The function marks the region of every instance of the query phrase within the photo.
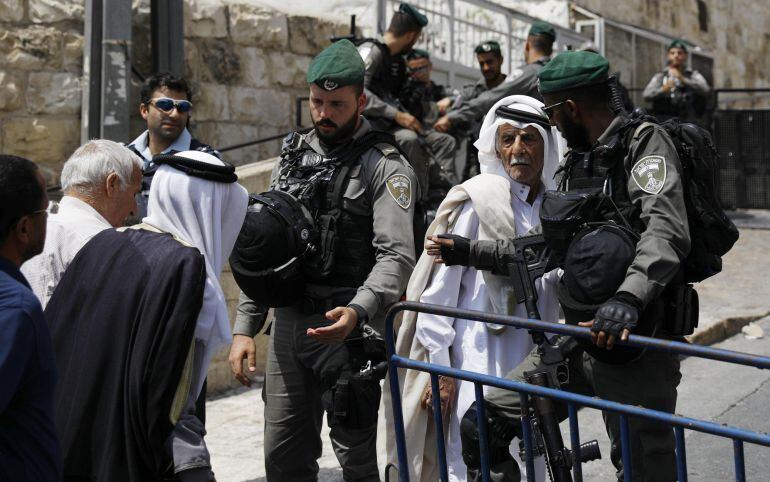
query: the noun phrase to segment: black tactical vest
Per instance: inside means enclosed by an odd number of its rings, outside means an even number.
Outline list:
[[[360,156],[372,146],[360,144],[355,140],[342,156],[334,158],[326,157],[316,152],[298,136],[294,141],[285,142],[275,188],[290,193],[299,199],[311,212],[319,235],[316,245],[316,252],[305,259],[304,268],[306,279],[315,284],[356,288],[363,284],[376,261],[373,245],[373,216],[371,199],[364,180]]]
[[[407,82],[406,64],[402,55],[391,55],[388,46],[376,39],[369,40],[374,44],[372,48],[379,48],[382,54],[382,65],[378,76],[373,76],[370,82],[369,89],[376,95],[386,102],[393,105],[398,105],[402,90]]]
[[[631,203],[627,187],[628,180],[625,163],[631,134],[639,124],[628,120],[612,137],[602,144],[595,146],[588,153],[572,152],[560,170],[562,174],[559,185],[559,191],[591,193],[598,196],[595,212],[590,222],[613,221],[622,226],[627,222],[634,231],[641,233],[645,228],[640,218],[641,210]]]

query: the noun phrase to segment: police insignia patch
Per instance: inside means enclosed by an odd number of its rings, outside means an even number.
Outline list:
[[[650,194],[658,194],[664,186],[667,174],[665,160],[662,156],[652,155],[641,159],[635,164],[631,170],[632,178],[639,188]]]
[[[339,85],[335,82],[328,79],[323,81],[323,88],[328,91],[331,91],[336,89]]]
[[[404,209],[408,209],[411,204],[411,182],[409,178],[402,174],[394,174],[388,178],[385,182],[388,191],[398,205]]]

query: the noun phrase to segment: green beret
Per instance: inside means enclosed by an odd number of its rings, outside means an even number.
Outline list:
[[[498,42],[493,40],[483,42],[475,47],[474,52],[477,54],[483,53],[494,52],[501,53],[501,48]]]
[[[408,52],[406,56],[407,60],[411,60],[423,58],[430,59],[430,55],[428,51],[422,49],[416,48],[415,48]]]
[[[688,52],[687,44],[682,40],[680,39],[674,39],[667,45],[667,50],[669,50],[673,48],[680,48],[686,52]]]
[[[556,92],[599,83],[608,80],[609,63],[607,59],[600,55],[589,51],[566,51],[557,55],[542,68],[539,73],[539,90],[541,94]]]
[[[550,24],[546,22],[542,21],[535,21],[531,26],[528,35],[539,35],[549,37],[553,41],[556,37],[556,33],[554,27]]]
[[[400,3],[398,12],[409,15],[417,22],[420,27],[425,27],[428,23],[428,17],[419,11],[412,5],[408,3]]]
[[[356,47],[348,39],[342,39],[333,43],[316,56],[309,65],[307,73],[307,82],[316,84],[323,89],[330,91],[342,86],[363,84],[364,80],[365,65]]]

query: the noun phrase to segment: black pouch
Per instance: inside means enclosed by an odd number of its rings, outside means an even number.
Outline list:
[[[377,422],[381,391],[379,380],[367,374],[344,372],[333,386],[322,395],[322,403],[327,412],[329,427],[342,426],[353,429],[363,429],[375,426]]]
[[[303,263],[303,268],[308,278],[314,280],[319,280],[327,277],[331,274],[334,267],[334,263],[337,233],[336,217],[333,213],[321,215],[317,219],[317,227],[319,239],[317,251],[310,256],[306,257]]]
[[[698,325],[699,317],[699,301],[697,292],[690,283],[667,288],[665,296],[665,331],[669,334],[676,336],[686,336],[692,334]]]
[[[598,205],[598,197],[601,193],[569,191],[556,191],[550,190],[545,192],[540,212],[540,217],[543,235],[546,243],[552,251],[556,261],[560,264],[572,240],[581,227],[592,220],[595,215],[595,209]]]

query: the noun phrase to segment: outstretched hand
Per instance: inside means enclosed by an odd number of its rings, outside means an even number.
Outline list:
[[[312,338],[322,343],[332,344],[337,343],[341,343],[356,326],[358,321],[358,314],[354,309],[347,307],[337,307],[325,313],[326,318],[334,323],[330,325],[317,328],[308,328],[306,334]]]

